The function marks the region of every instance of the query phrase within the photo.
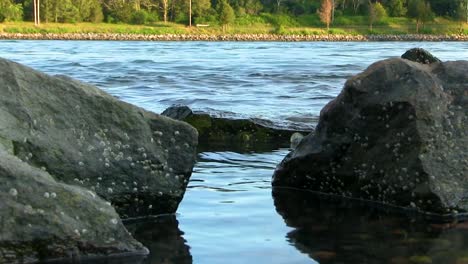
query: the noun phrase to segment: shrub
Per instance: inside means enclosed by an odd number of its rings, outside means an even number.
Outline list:
[[[139,11],[135,11],[132,15],[131,22],[133,24],[142,25],[147,23],[149,16],[147,12],[143,10],[137,10]]]

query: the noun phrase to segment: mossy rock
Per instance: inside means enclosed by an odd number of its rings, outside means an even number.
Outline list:
[[[213,150],[220,146],[230,150],[240,147],[245,149],[271,145],[272,149],[280,147],[289,147],[291,137],[294,133],[299,132],[306,134],[308,133],[307,129],[295,129],[278,127],[268,120],[256,119],[239,119],[214,116],[208,113],[192,111],[188,106],[172,106],[165,110],[162,114],[175,119],[184,121],[196,128],[199,134],[199,148],[203,150]]]

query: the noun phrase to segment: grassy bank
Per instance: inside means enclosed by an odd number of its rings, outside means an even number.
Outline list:
[[[39,26],[35,26],[30,22],[10,22],[0,23],[0,32],[7,33],[39,33],[43,34],[86,33],[127,34],[161,35],[166,34],[186,34],[195,35],[208,34],[212,35],[235,34],[268,34],[291,35],[315,35],[334,34],[363,35],[376,34],[391,35],[412,34],[416,33],[416,23],[410,19],[404,18],[388,18],[378,24],[373,26],[373,31],[369,30],[366,17],[352,16],[354,17],[338,17],[335,21],[333,27],[328,31],[324,29],[319,20],[314,16],[310,16],[298,17],[294,19],[290,17],[282,16],[265,15],[258,17],[251,17],[247,16],[239,18],[224,31],[222,27],[218,25],[211,25],[200,27],[194,26],[190,28],[181,24],[160,22],[144,25],[115,24],[103,23],[93,24],[95,23],[44,23]],[[459,25],[460,23],[441,18],[437,18],[432,22],[425,25],[421,28],[419,33],[439,35],[442,34],[468,34],[468,24]]]

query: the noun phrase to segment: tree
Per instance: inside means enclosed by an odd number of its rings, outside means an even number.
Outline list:
[[[390,0],[388,5],[389,15],[393,17],[401,17],[405,16],[407,11],[405,7],[404,6],[403,0]]]
[[[73,4],[72,0],[42,0],[40,7],[43,11],[41,14],[41,18],[43,18],[46,23],[51,21],[54,22],[75,22],[80,20],[78,8]]]
[[[460,32],[463,28],[463,23],[468,23],[468,0],[460,0],[455,11],[455,19],[460,22]]]
[[[7,21],[18,21],[22,19],[23,15],[23,8],[21,4],[17,4],[13,2],[10,0],[0,0],[0,22]]]
[[[130,23],[133,17],[133,15],[135,4],[131,2],[123,0],[103,0],[103,6],[105,10],[106,15],[109,22],[121,22]]]
[[[243,3],[243,5],[241,5],[245,10],[246,13],[250,15],[254,15],[258,14],[263,7],[260,1],[258,0],[244,0]]]
[[[422,0],[409,0],[408,5],[408,10],[407,15],[411,18],[417,19],[416,20],[416,30],[417,34],[419,32],[419,28],[421,23],[423,24],[434,19],[434,13],[433,13],[429,3],[425,2]]]
[[[380,22],[383,18],[387,16],[387,14],[385,8],[379,2],[373,3],[369,1],[369,16],[368,14],[369,21],[369,25],[371,32],[373,29],[373,24],[376,22]]]
[[[219,0],[217,7],[217,9],[219,16],[219,20],[223,27],[223,32],[224,32],[229,24],[233,22],[235,18],[235,14],[233,9],[230,5],[226,0]]]
[[[167,23],[168,17],[168,12],[170,4],[170,0],[161,0],[161,8],[163,11],[163,19],[164,23]]]
[[[326,24],[327,28],[327,32],[329,29],[332,17],[332,4],[333,6],[332,0],[322,0],[321,6],[318,12],[321,21]]]
[[[193,0],[192,7],[192,13],[194,20],[195,20],[206,15],[207,13],[211,8],[211,1],[209,0]]]
[[[351,0],[352,4],[353,12],[354,15],[357,15],[359,8],[364,2],[364,0]]]

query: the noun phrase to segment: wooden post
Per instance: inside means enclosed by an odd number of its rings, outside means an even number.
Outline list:
[[[192,0],[189,0],[189,27],[193,26],[192,25]]]

